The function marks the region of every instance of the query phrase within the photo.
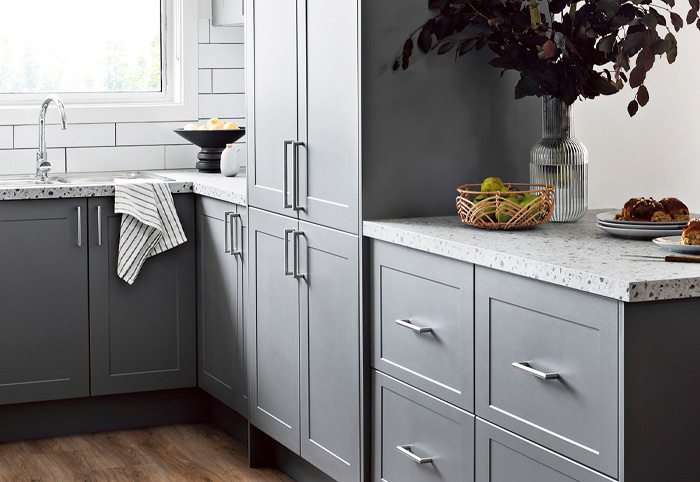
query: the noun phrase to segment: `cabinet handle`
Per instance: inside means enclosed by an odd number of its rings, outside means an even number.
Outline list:
[[[398,445],[397,450],[418,464],[424,464],[433,462],[433,457],[420,457],[411,451],[411,445]]]
[[[241,0],[241,13],[243,17],[245,14],[245,0]]]
[[[298,149],[299,146],[303,146],[306,145],[302,142],[295,141],[293,144],[293,187],[294,189],[292,199],[292,209],[296,211],[304,210],[304,208],[299,206],[298,198],[299,184],[299,172]]]
[[[305,274],[299,273],[298,270],[298,240],[299,236],[304,236],[304,231],[294,231],[293,234],[293,277],[296,279],[305,279]]]
[[[288,151],[287,146],[295,144],[293,140],[285,140],[284,143],[283,168],[283,207],[284,209],[293,207],[288,202],[288,176],[287,172],[288,158]]]
[[[98,246],[102,246],[102,228],[101,211],[101,207],[99,204],[97,207],[97,244]]]
[[[231,254],[232,250],[230,246],[232,240],[229,239],[230,232],[229,227],[231,221],[230,216],[236,213],[229,211],[224,213],[224,226],[225,230],[224,234],[225,242],[225,254]]]
[[[284,232],[284,276],[295,274],[291,271],[289,271],[289,261],[288,250],[289,234],[294,232],[294,229],[285,229]]]
[[[407,319],[398,319],[394,321],[401,326],[412,330],[418,333],[428,333],[433,331],[433,327],[421,327],[416,325],[412,323]]]
[[[243,236],[242,231],[242,225],[241,214],[237,213],[230,213],[230,229],[229,233],[231,241],[231,247],[230,254],[235,256],[238,255],[242,255],[241,242]],[[238,234],[238,230],[235,230],[235,244],[234,241],[234,224],[240,224],[240,238]],[[234,221],[235,218],[239,221]]]
[[[82,247],[82,218],[81,207],[77,206],[79,207],[76,207],[77,213],[77,243],[76,243],[78,247]]]
[[[561,376],[556,372],[549,373],[540,371],[535,369],[530,366],[529,362],[513,362],[512,366],[525,372],[538,378],[546,380],[557,379]]]

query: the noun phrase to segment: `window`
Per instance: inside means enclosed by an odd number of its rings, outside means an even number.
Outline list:
[[[36,0],[29,2],[5,2],[0,20],[0,125],[37,123],[39,104],[48,93],[57,93],[70,109],[71,122],[110,122],[193,119],[197,117],[197,3],[192,0],[122,0],[115,2],[88,0]]]

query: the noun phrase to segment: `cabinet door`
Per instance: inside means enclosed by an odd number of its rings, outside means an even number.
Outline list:
[[[298,147],[299,163],[297,198],[301,207],[300,219],[358,234],[359,162],[358,10],[357,0],[334,2],[323,0],[299,0],[299,68],[299,136],[304,145]],[[342,21],[329,21],[329,19],[342,19]]]
[[[212,0],[212,26],[239,26],[244,25],[244,18],[245,0]]]
[[[299,271],[304,274],[300,284],[301,358],[301,456],[318,467],[338,481],[359,481],[361,472],[360,461],[360,369],[359,267],[358,260],[359,241],[356,236],[302,222],[297,244]]]
[[[196,204],[197,257],[198,386],[242,415],[247,415],[248,408],[244,364],[243,342],[244,338],[243,303],[244,258],[246,234],[246,208],[214,199],[198,196]]]
[[[174,248],[147,259],[134,283],[130,285],[117,276],[118,249],[121,214],[114,214],[114,198],[96,198],[87,200],[90,225],[90,336],[91,358],[91,395],[101,395],[196,386],[196,320],[195,297],[194,204],[193,195],[174,195],[176,209],[188,241]]]
[[[250,412],[249,416],[251,423],[297,454],[300,454],[299,356],[299,280],[285,273],[287,268],[292,269],[292,235],[285,236],[285,230],[296,230],[298,222],[293,219],[250,208],[249,213],[250,246],[249,267],[250,296],[247,302],[249,307],[247,330]]]
[[[0,357],[0,404],[7,404],[65,398],[85,397],[89,395],[89,370],[87,272],[87,229],[84,199],[53,199],[26,201],[3,201],[0,205]]]
[[[298,141],[297,118],[297,66],[296,23],[297,13],[295,0],[264,0],[253,3],[252,22],[247,25],[254,30],[247,35],[255,40],[249,51],[247,67],[249,77],[247,98],[254,99],[247,113],[249,127],[248,134],[249,161],[248,166],[248,205],[295,217],[298,213],[291,209],[291,194],[293,190],[293,170],[292,161],[294,146],[284,141]],[[288,181],[287,191],[285,196],[283,177]],[[289,159],[286,167],[284,162],[285,156]]]

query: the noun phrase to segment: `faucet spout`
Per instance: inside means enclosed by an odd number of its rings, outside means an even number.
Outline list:
[[[66,128],[66,114],[63,102],[57,96],[49,95],[43,102],[40,109],[39,130],[39,146],[37,154],[36,171],[36,177],[40,178],[43,182],[48,179],[48,174],[52,167],[47,158],[47,154],[45,136],[45,120],[47,109],[52,102],[55,103],[59,110],[61,127],[64,131]]]

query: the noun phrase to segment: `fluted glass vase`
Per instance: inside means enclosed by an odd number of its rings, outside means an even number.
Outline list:
[[[584,145],[574,137],[573,107],[556,98],[546,96],[542,98],[542,139],[532,147],[530,155],[530,182],[534,184],[547,184],[555,186],[555,201],[551,221],[560,222],[569,222],[579,220],[588,209],[588,153]]]

